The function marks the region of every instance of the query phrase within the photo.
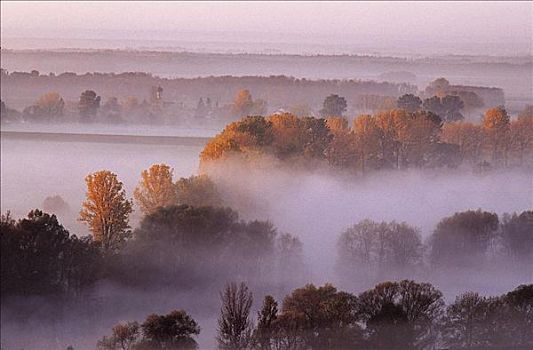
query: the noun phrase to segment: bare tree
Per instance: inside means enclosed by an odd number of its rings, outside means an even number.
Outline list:
[[[233,282],[225,286],[224,290],[221,294],[222,307],[220,312],[220,316],[218,320],[218,332],[217,339],[219,348],[227,350],[240,350],[249,348],[251,344],[253,325],[250,316],[250,311],[253,301],[253,297],[245,283],[237,284]]]

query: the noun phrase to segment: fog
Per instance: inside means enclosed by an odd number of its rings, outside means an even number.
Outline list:
[[[309,282],[319,286],[329,283],[356,296],[381,282],[405,279],[430,283],[441,292],[448,306],[460,294],[471,290],[485,296],[499,296],[533,280],[532,250],[511,246],[531,242],[533,199],[531,106],[533,102],[533,2],[262,2],[1,2],[1,63],[0,212],[20,221],[11,223],[2,216],[2,265],[1,350],[90,350],[120,322],[144,321],[149,314],[167,314],[172,310],[183,309],[199,324],[198,349],[215,349],[221,292],[228,282],[245,282],[255,296],[250,318],[255,320],[265,294],[273,295],[283,316],[283,298]],[[79,220],[87,189],[86,176],[104,169],[116,174],[133,205],[113,202],[113,211],[121,205],[132,231],[120,230],[115,247],[105,243],[105,217],[90,228]],[[376,234],[371,231],[349,243],[340,239],[349,228],[367,218],[379,224],[379,238],[365,246],[366,260],[343,260],[343,247]],[[159,190],[164,181],[167,198],[153,200],[151,209],[134,195],[143,171],[163,162],[173,168],[173,180],[155,171]],[[483,220],[466,216],[448,227],[450,249],[459,251],[448,260],[432,260],[439,223],[457,213],[479,209]],[[388,228],[392,221],[409,224],[410,237]],[[29,212],[38,208],[55,215],[73,239],[47,214]],[[532,211],[511,223],[505,214]],[[373,262],[373,244],[381,244],[378,263]],[[250,118],[226,128],[228,124],[250,115],[267,116]],[[361,328],[376,320],[359,318]],[[461,253],[472,259],[460,266]],[[177,198],[189,190],[187,201]]]
[[[268,50],[298,53],[317,53],[440,54],[531,54],[531,45],[533,6],[528,2],[490,2],[481,7],[475,2],[449,2],[435,3],[413,2],[315,2],[279,3],[260,2],[252,4],[237,2],[220,3],[216,2],[190,3],[183,2],[146,4],[139,2],[131,4],[113,3],[28,3],[2,2],[2,48],[63,48],[67,47],[114,48],[172,47],[190,50],[200,50],[207,45],[210,50],[261,52]],[[35,40],[30,38],[44,38],[46,43]]]
[[[482,175],[472,173],[470,169],[452,170],[414,170],[369,174],[363,177],[344,174],[325,169],[312,170],[288,169],[277,163],[265,160],[253,166],[227,161],[208,170],[230,205],[240,213],[243,219],[268,219],[282,232],[290,232],[303,242],[307,275],[306,282],[320,284],[331,282],[340,288],[352,292],[360,292],[372,286],[341,277],[335,272],[336,242],[341,232],[349,226],[363,219],[404,221],[419,228],[423,237],[428,238],[439,220],[458,211],[479,208],[500,214],[533,208],[533,180],[528,170],[501,170]],[[11,210],[16,217],[25,215],[27,211],[40,205],[46,196],[59,194],[69,203],[70,211],[59,214],[59,219],[72,233],[87,234],[86,229],[75,221],[85,191],[84,176],[96,170],[109,169],[116,172],[130,196],[139,179],[140,172],[155,163],[165,162],[175,168],[175,177],[185,177],[197,173],[200,147],[132,144],[117,144],[3,139],[2,144],[2,171],[1,176],[2,211]],[[215,346],[215,334],[220,284],[210,284],[210,288],[178,288],[136,289],[100,282],[82,306],[73,303],[59,304],[41,299],[11,300],[17,311],[4,307],[2,318],[3,345],[7,348],[46,349],[59,349],[71,344],[77,349],[92,349],[97,340],[119,321],[142,319],[149,313],[162,313],[177,307],[186,309],[201,325],[200,348],[209,349]],[[473,290],[490,295],[502,293],[531,280],[531,274],[503,270],[494,278],[493,272],[474,277],[458,274],[441,278],[430,275],[421,278],[435,284],[450,301],[461,292]],[[265,290],[265,283],[249,279],[256,292],[254,308],[258,307],[263,294],[273,293],[279,300],[293,288],[298,287],[298,282],[275,289]],[[131,222],[135,227],[140,219],[138,209]],[[21,318],[30,308],[34,308],[29,318]],[[25,332],[25,337],[18,337],[19,332]]]

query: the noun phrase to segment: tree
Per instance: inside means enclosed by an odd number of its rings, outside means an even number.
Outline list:
[[[411,113],[416,111],[419,110],[422,104],[422,100],[419,97],[412,94],[406,94],[401,96],[400,96],[397,101],[397,108],[406,110],[407,111]]]
[[[382,133],[378,126],[376,119],[369,115],[360,115],[354,121],[354,126],[357,157],[359,161],[361,173],[365,173],[370,164],[374,169],[379,167],[379,154],[381,143]]]
[[[53,196],[49,196],[45,198],[42,204],[43,209],[47,212],[62,213],[66,213],[70,210],[70,206],[69,205],[61,196],[57,195]]]
[[[207,175],[203,174],[203,175],[194,176],[194,175],[188,178],[181,178],[176,182],[175,187],[176,197],[175,202],[179,205],[186,204],[192,206],[222,206],[222,199],[215,184]]]
[[[132,211],[132,202],[126,198],[126,194],[122,182],[118,181],[116,174],[106,170],[102,170],[89,175],[85,179],[87,186],[86,200],[83,202],[79,220],[86,223],[91,231],[95,241],[100,244],[104,252],[116,252],[130,235],[129,216]]]
[[[235,97],[234,102],[232,106],[232,111],[237,117],[241,118],[246,116],[257,115],[261,115],[266,113],[266,101],[259,99],[254,101],[251,94],[248,90],[244,89],[239,91]]]
[[[482,297],[477,293],[468,292],[456,298],[455,302],[447,308],[445,320],[443,326],[443,336],[445,344],[452,348],[469,349],[487,347],[494,345],[490,343],[490,338],[496,330],[491,327],[491,314],[495,313],[497,306],[497,299]],[[502,318],[501,323],[504,323]]]
[[[494,237],[499,225],[498,216],[494,213],[486,212],[480,210],[474,211],[472,210],[456,213],[452,216],[442,219],[438,224],[431,238],[431,248],[430,257],[431,261],[435,266],[470,267],[483,264],[486,252],[491,241]]]
[[[444,116],[440,116],[446,121],[449,122],[453,122],[458,121],[464,119],[464,117],[461,112],[464,107],[464,103],[460,97],[451,95],[445,95],[441,100],[444,112]]]
[[[80,99],[78,105],[80,115],[84,120],[88,120],[91,118],[95,117],[97,113],[100,106],[101,97],[97,95],[94,91],[90,90],[86,90],[80,95]]]
[[[351,274],[355,272],[382,276],[386,272],[391,273],[412,271],[422,260],[423,247],[418,230],[404,223],[386,222],[379,223],[369,220],[364,220],[344,231],[338,241],[339,261],[339,268]]]
[[[509,254],[520,262],[521,261],[525,263],[533,263],[533,211],[525,211],[519,214],[504,215],[501,227],[501,234],[503,243]]]
[[[437,96],[433,96],[424,100],[423,105],[424,110],[426,110],[438,115],[442,117],[445,115],[445,110],[443,104],[442,106],[441,98]]]
[[[267,295],[264,299],[263,304],[261,309],[258,313],[258,320],[257,327],[254,334],[254,344],[256,344],[257,348],[263,350],[268,350],[272,349],[273,343],[273,339],[275,331],[275,323],[278,317],[278,304],[275,300],[271,295]]]
[[[521,285],[503,296],[503,301],[508,308],[509,315],[508,316],[509,323],[507,328],[508,334],[506,341],[514,343],[517,346],[529,347],[533,346],[533,284],[526,285]]]
[[[331,117],[333,116],[342,117],[344,113],[347,109],[347,103],[345,98],[335,94],[332,94],[325,98],[322,109],[319,114],[323,117]]]
[[[440,117],[432,112],[423,111],[419,111],[411,114],[405,113],[397,113],[393,115],[393,120],[396,131],[396,140],[399,144],[398,151],[398,168],[409,167],[421,167],[428,163],[435,145],[438,141],[438,136],[442,126],[442,122]]]
[[[458,122],[456,123],[445,123],[442,129],[442,140],[448,143],[454,144],[459,146],[459,151],[461,155],[461,159],[473,165],[478,164],[481,158],[483,147],[483,141],[484,137],[482,126],[466,122]]]
[[[485,145],[491,154],[493,163],[497,164],[503,160],[505,165],[507,165],[507,154],[509,143],[510,122],[510,118],[506,110],[502,107],[497,107],[489,109],[485,112],[483,122],[483,127],[485,134]]]
[[[110,97],[104,104],[102,107],[102,111],[107,121],[113,123],[119,123],[121,120],[121,114],[122,108],[118,101],[119,100],[115,97]]]
[[[63,114],[65,104],[63,98],[56,92],[50,92],[43,95],[38,99],[36,106],[38,107],[40,113],[45,119],[49,120],[57,118],[62,116]]]
[[[1,216],[0,224],[1,262],[1,295],[11,294],[16,295],[52,295],[56,294],[73,295],[79,294],[83,288],[90,285],[96,281],[99,272],[100,254],[90,239],[84,238],[79,239],[75,235],[71,235],[58,221],[56,215],[50,215],[39,210],[32,210],[27,217],[16,222],[12,220],[9,214]]]
[[[427,95],[435,95],[439,97],[441,97],[445,95],[448,91],[450,87],[450,84],[448,80],[442,77],[431,82],[428,86],[425,91]]]
[[[234,100],[233,106],[232,108],[238,117],[250,116],[254,106],[252,96],[248,90],[240,90],[237,94]]]
[[[277,239],[277,258],[279,274],[280,274],[278,280],[284,285],[300,280],[304,279],[305,275],[305,265],[303,259],[303,245],[300,239],[288,233],[283,233]]]
[[[184,350],[197,349],[198,346],[194,336],[200,334],[200,328],[195,320],[183,310],[175,310],[166,315],[161,315],[153,314],[148,316],[142,326],[143,333],[145,338],[142,345],[148,345],[150,348]]]
[[[173,183],[173,170],[167,164],[154,164],[147,170],[143,170],[141,174],[141,180],[134,192],[134,197],[144,214],[149,214],[153,212],[159,207],[163,207],[177,203],[177,196],[175,187]]]
[[[97,344],[97,348],[103,350],[133,350],[139,341],[141,336],[140,327],[137,322],[129,322],[127,323],[120,323],[116,325],[112,329],[112,335],[108,337],[104,336]]]
[[[247,286],[243,282],[239,286],[235,283],[229,283],[220,295],[222,304],[218,321],[218,333],[217,338],[219,349],[237,350],[246,349],[251,345],[253,325],[250,319],[250,311],[253,301],[253,297]]]
[[[285,339],[283,343],[300,343],[301,349],[349,349],[357,345],[359,329],[355,315],[356,298],[351,294],[339,291],[333,286],[329,284],[319,287],[309,284],[302,288],[295,289],[290,295],[286,296],[283,302],[282,312],[277,321],[282,329],[288,327],[281,332],[299,339]]]
[[[357,300],[357,311],[359,320],[368,325],[365,329],[365,337],[371,344],[383,346],[382,349],[388,349],[390,342],[382,337],[394,336],[395,348],[402,349],[423,349],[430,348],[435,342],[437,334],[437,325],[443,313],[444,303],[442,293],[428,283],[417,283],[413,281],[404,280],[400,282],[385,282],[377,285],[373,288],[360,294]]]
[[[523,165],[524,161],[524,157],[531,153],[533,146],[533,106],[529,106],[529,113],[527,107],[525,111],[521,112],[517,119],[512,121],[510,125],[510,146],[516,158],[518,158],[518,164]]]

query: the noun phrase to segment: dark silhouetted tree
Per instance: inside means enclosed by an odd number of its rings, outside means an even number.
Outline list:
[[[419,110],[422,104],[422,100],[419,97],[412,94],[406,94],[401,96],[400,96],[397,101],[397,107],[401,109],[403,109],[411,113],[416,111]]]
[[[239,286],[235,283],[229,283],[221,294],[222,307],[220,311],[220,315],[218,319],[218,332],[217,339],[219,349],[236,350],[241,350],[250,348],[252,340],[253,325],[250,316],[250,312],[253,301],[253,297],[247,286],[242,282]]]
[[[323,107],[320,111],[320,115],[323,117],[334,117],[332,116],[342,117],[344,113],[347,109],[347,103],[345,98],[337,95],[333,94],[325,98],[323,103]]]

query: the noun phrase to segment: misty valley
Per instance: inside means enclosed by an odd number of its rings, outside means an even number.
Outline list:
[[[403,3],[223,3],[229,10],[214,17],[205,9],[218,6],[209,2],[132,3],[128,9],[123,3],[3,3],[1,60],[0,163],[0,293],[1,350],[466,350],[533,350],[533,50],[518,39],[483,36],[472,24],[472,34],[480,42],[472,43],[446,33],[439,24],[452,20],[473,3]],[[392,9],[434,9],[425,23],[427,34],[410,12],[398,12],[406,28],[367,27],[372,7],[386,6]],[[336,13],[339,28],[354,21],[354,11],[340,17],[342,5],[370,11],[360,13],[357,31],[335,34],[322,15]],[[251,14],[262,8],[266,14],[254,17],[266,32],[252,32],[252,26],[233,27],[237,14]],[[31,26],[32,6],[57,11],[36,20],[43,28]],[[285,17],[276,6],[296,6],[303,11],[297,16]],[[503,26],[496,31],[515,33],[508,17],[497,12]],[[300,29],[298,23],[323,22],[317,33]],[[488,30],[492,3],[473,23],[483,18]],[[185,32],[200,23],[215,32]],[[63,5],[70,11],[61,24],[55,22]],[[124,13],[138,20],[127,25],[118,20]],[[102,10],[99,22],[89,15],[94,7]],[[146,25],[149,12],[162,26]],[[172,8],[177,19],[165,17],[165,6]],[[437,11],[453,5],[454,17]],[[279,25],[292,33],[279,34],[272,28]],[[366,39],[350,40],[360,29]],[[402,30],[414,37],[399,40]],[[95,27],[82,30],[85,19]],[[333,41],[322,41],[321,32]],[[168,29],[186,30],[178,35]]]

